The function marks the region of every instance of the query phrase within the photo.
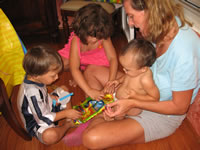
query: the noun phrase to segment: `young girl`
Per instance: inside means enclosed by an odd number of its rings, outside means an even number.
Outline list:
[[[72,32],[68,42],[63,49],[59,51],[59,52],[62,57],[64,64],[64,69],[66,70],[70,69],[74,80],[83,90],[86,94],[92,98],[97,99],[102,95],[100,91],[106,84],[106,83],[100,84],[101,82],[97,80],[92,82],[96,84],[89,86],[91,81],[87,81],[82,73],[86,69],[89,67],[94,67],[95,72],[95,65],[101,66],[104,68],[109,67],[109,77],[104,80],[107,81],[107,86],[110,80],[111,81],[115,79],[117,75],[118,64],[115,50],[112,44],[110,37],[112,33],[113,29],[112,24],[112,18],[100,5],[96,4],[90,4],[85,6],[78,11],[75,16],[72,26],[74,32]],[[101,75],[103,78],[103,70]],[[108,69],[103,69],[106,70]]]

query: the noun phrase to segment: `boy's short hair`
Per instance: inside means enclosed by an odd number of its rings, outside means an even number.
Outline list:
[[[55,50],[50,48],[45,45],[38,45],[40,46],[35,46],[30,49],[29,49],[24,58],[23,63],[23,67],[27,75],[35,76],[42,75],[46,73],[51,70],[59,70],[61,71],[63,67],[63,64],[62,59],[58,52]]]
[[[120,54],[120,55],[124,55],[128,52],[131,51],[134,56],[133,58],[136,59],[136,62],[139,68],[146,67],[144,66],[150,67],[152,66],[156,59],[156,50],[155,48],[152,44],[152,43],[146,40],[142,39],[133,39],[135,40],[131,40],[122,50]]]
[[[95,37],[98,39],[106,39],[110,37],[112,35],[113,31],[113,24],[111,15],[103,8],[98,4],[89,4],[81,8],[76,12],[75,17],[72,23],[72,27],[74,32],[80,39],[82,43],[87,44],[87,38],[88,36]]]

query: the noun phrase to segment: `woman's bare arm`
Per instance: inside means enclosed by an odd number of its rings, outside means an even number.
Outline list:
[[[139,108],[143,110],[148,110],[154,112],[161,113],[159,114],[176,115],[181,115],[186,113],[188,109],[192,98],[193,90],[192,88],[191,90],[181,91],[173,91],[172,98],[172,100],[160,101],[156,102],[144,101],[132,99],[125,99],[113,102],[114,103],[108,104],[106,106],[110,108],[116,106],[116,108],[117,108],[115,112],[110,111],[106,111],[107,115],[108,115],[111,117],[117,116],[124,113],[125,112],[132,108]],[[112,109],[107,109],[110,110]]]

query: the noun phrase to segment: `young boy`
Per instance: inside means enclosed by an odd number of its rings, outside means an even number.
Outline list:
[[[156,52],[154,46],[149,42],[145,40],[139,39],[140,40],[134,39],[124,48],[120,54],[119,59],[125,73],[125,75],[119,79],[114,81],[113,82],[114,85],[115,83],[116,91],[115,95],[116,99],[131,98],[139,100],[148,101],[158,101],[160,97],[160,94],[158,89],[154,82],[153,77],[153,75],[150,68],[156,59]],[[129,115],[131,116],[138,115],[142,110],[134,108],[128,111],[125,115]],[[121,116],[115,119],[120,119],[125,116]]]
[[[82,115],[77,111],[71,108],[71,103],[69,102],[70,98],[68,96],[68,100],[64,106],[59,105],[55,106],[52,101],[62,95],[62,93],[66,93],[67,88],[64,85],[54,91],[52,95],[48,94],[46,86],[52,83],[58,79],[58,74],[62,69],[63,65],[62,60],[60,56],[56,51],[46,47],[42,46],[37,46],[29,50],[25,56],[23,62],[23,66],[26,72],[26,76],[23,83],[21,85],[19,93],[18,102],[18,108],[25,127],[29,134],[38,138],[38,140],[45,144],[53,144],[59,141],[64,135],[69,128],[74,126],[73,122],[68,120],[74,119],[73,120],[78,118]],[[53,123],[62,119],[66,119],[65,123],[61,126],[57,126]],[[64,108],[61,112],[60,108]]]

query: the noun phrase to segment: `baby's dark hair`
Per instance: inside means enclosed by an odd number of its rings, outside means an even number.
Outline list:
[[[112,35],[113,31],[113,24],[111,16],[107,11],[98,4],[89,4],[79,9],[75,15],[75,17],[72,23],[72,28],[74,32],[80,39],[82,43],[87,44],[87,38],[88,36],[95,37],[98,39],[106,39],[110,37]]]
[[[40,46],[35,46],[30,49],[29,49],[24,58],[23,63],[23,67],[27,75],[35,76],[42,75],[48,72],[49,71],[55,70],[59,70],[61,71],[63,67],[63,63],[61,57],[56,50],[50,48],[45,45],[38,45]]]
[[[153,47],[152,43],[146,40],[140,39],[135,39],[131,41],[122,49],[122,50],[120,54],[120,55],[124,55],[128,52],[131,51],[134,56],[133,58],[136,59],[136,62],[139,68],[146,67],[144,66],[149,67],[151,67],[155,61],[156,59],[156,50],[154,46]]]

